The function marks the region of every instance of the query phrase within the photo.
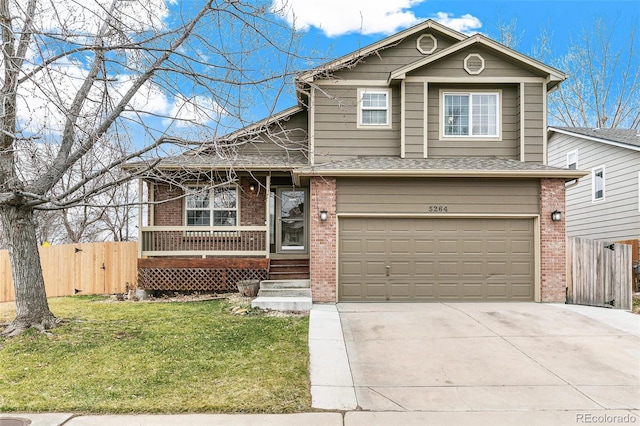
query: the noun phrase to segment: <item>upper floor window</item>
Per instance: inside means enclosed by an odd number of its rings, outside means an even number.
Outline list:
[[[567,168],[572,170],[576,170],[577,168],[578,157],[578,153],[576,149],[567,153]]]
[[[603,166],[592,169],[592,200],[597,201],[604,200],[605,194],[605,167]]]
[[[228,185],[213,188],[208,190],[202,190],[198,188],[192,188],[186,196],[186,226],[233,226],[237,225],[238,209],[238,191],[236,185]]]
[[[391,94],[390,90],[380,89],[358,89],[359,106],[358,111],[358,125],[361,127],[375,126],[386,127],[390,127],[390,102]]]
[[[499,118],[498,114],[499,108],[499,94],[491,92],[468,93],[464,92],[457,92],[453,93],[444,93],[443,98],[443,135],[447,137],[499,137]]]

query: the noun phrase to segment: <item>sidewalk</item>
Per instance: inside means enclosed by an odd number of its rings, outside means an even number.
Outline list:
[[[640,412],[623,410],[573,411],[498,411],[468,412],[376,412],[354,411],[343,413],[307,413],[278,415],[270,414],[240,414],[234,415],[220,414],[150,415],[74,416],[70,414],[22,414],[0,415],[0,426],[20,426],[19,422],[3,422],[3,418],[22,418],[31,420],[30,426],[109,426],[113,425],[124,426],[384,426],[397,425],[410,426],[437,425],[469,425],[506,426],[519,425],[544,426],[551,425],[564,426],[586,424],[640,424]]]
[[[287,414],[194,414],[172,415],[98,415],[77,416],[67,413],[53,413],[51,414],[0,414],[0,426],[20,426],[24,425],[37,426],[110,426],[114,425],[123,426],[326,426],[343,426],[343,415],[339,413],[309,413]],[[32,423],[24,423],[17,421],[10,421],[6,419],[28,419]]]

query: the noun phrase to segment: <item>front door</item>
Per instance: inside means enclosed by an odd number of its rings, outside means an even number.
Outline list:
[[[276,239],[277,253],[302,254],[307,252],[307,213],[305,207],[307,203],[307,190],[302,188],[292,190],[288,188],[277,188],[275,204],[276,218]]]

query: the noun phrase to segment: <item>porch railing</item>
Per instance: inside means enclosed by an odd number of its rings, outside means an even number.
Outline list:
[[[181,226],[151,226],[141,228],[140,237],[140,256],[263,256],[267,257],[268,251],[267,234],[268,226],[217,226],[213,227]]]

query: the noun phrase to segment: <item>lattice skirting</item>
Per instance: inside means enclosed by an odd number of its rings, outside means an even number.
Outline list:
[[[201,291],[232,292],[237,291],[237,282],[241,280],[266,280],[267,276],[267,269],[208,268],[138,268],[138,288],[150,290],[193,291]]]

